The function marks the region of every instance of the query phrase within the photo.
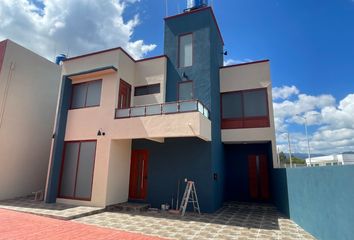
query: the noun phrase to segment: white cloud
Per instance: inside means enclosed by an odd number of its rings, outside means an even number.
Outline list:
[[[299,90],[294,86],[284,86],[282,87],[277,87],[273,88],[272,95],[273,95],[273,99],[288,99],[290,96],[299,94]]]
[[[274,90],[278,96],[277,101],[273,103],[274,108],[276,132],[277,132],[277,143],[280,150],[287,152],[288,148],[287,140],[282,133],[290,131],[291,141],[293,152],[307,152],[307,141],[304,130],[305,116],[309,131],[309,137],[312,152],[328,154],[354,150],[354,94],[349,94],[337,104],[335,98],[330,94],[314,96],[301,93],[295,86],[290,87],[285,86]],[[293,131],[295,125],[300,126],[299,130]],[[290,100],[290,96],[294,97]]]
[[[239,64],[244,63],[251,62],[254,60],[246,58],[245,59],[239,60],[232,59],[228,59],[224,60],[224,66],[227,66],[235,64]]]
[[[0,5],[0,39],[9,38],[30,49],[52,60],[57,53],[68,53],[72,56],[94,51],[120,46],[124,48],[136,58],[141,58],[147,53],[155,49],[156,45],[152,44],[145,44],[143,40],[132,41],[132,37],[136,26],[140,24],[139,14],[125,21],[123,15],[129,5],[136,4],[140,0],[103,0],[99,1],[89,0],[44,0],[45,9],[40,9],[26,0],[1,0]]]

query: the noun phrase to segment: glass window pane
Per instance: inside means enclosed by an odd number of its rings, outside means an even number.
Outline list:
[[[244,113],[245,117],[250,117],[267,116],[267,101],[266,94],[265,90],[259,90],[255,91],[252,91],[244,92]]]
[[[189,100],[193,99],[193,82],[191,81],[187,82],[181,82],[179,85],[179,100]]]
[[[150,106],[146,106],[146,115],[154,115],[161,114],[161,105],[148,105]]]
[[[77,142],[73,143],[66,143],[65,146],[64,160],[62,172],[61,183],[60,192],[60,196],[65,197],[73,197],[74,191],[75,182],[76,174],[77,163],[79,148],[79,144],[80,143]]]
[[[197,105],[197,101],[188,101],[184,102],[180,102],[180,112],[185,112],[196,111],[198,110]]]
[[[94,106],[98,106],[100,105],[101,93],[102,84],[102,80],[98,80],[100,81],[93,81],[88,83],[88,87],[86,103],[86,107]]]
[[[96,142],[81,142],[79,162],[77,173],[77,178],[76,187],[75,198],[90,199],[91,197],[92,180],[94,165],[96,146]]]
[[[144,116],[145,114],[145,107],[134,107],[136,108],[131,108],[131,115],[132,117],[139,116]]]
[[[167,104],[163,105],[163,113],[177,113],[178,111],[178,107],[177,103],[165,103]]]
[[[242,108],[242,94],[241,92],[238,92],[234,93],[226,93],[222,94],[222,118],[224,119],[241,118],[243,117]]]
[[[73,85],[72,99],[71,108],[80,108],[85,107],[85,102],[87,90],[87,85],[86,83],[84,84],[77,84]]]
[[[179,66],[181,67],[185,67],[192,66],[193,56],[193,45],[192,40],[193,42],[193,38],[192,34],[188,34],[188,35],[181,36],[179,40]]]
[[[154,85],[149,85],[145,86],[135,87],[135,90],[134,95],[137,96],[147,95],[151,94],[155,94],[160,93],[160,84],[152,84]]]
[[[122,118],[129,117],[130,115],[130,110],[129,108],[127,109],[118,109],[116,112],[116,118]]]

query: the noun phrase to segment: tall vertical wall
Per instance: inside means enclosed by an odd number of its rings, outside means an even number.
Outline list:
[[[279,209],[307,231],[317,238],[323,240],[341,239],[346,240],[353,239],[354,233],[353,222],[354,224],[354,210],[353,206],[354,196],[353,180],[354,172],[354,166],[348,165],[346,166],[328,166],[322,167],[300,168],[273,169],[272,177],[274,202]]]
[[[193,80],[194,88],[194,97],[199,100],[209,108],[212,127],[212,141],[206,143],[194,142],[190,145],[186,145],[184,151],[189,153],[191,149],[200,149],[200,153],[195,155],[192,159],[188,157],[188,154],[183,155],[188,165],[180,165],[181,171],[188,172],[187,168],[195,161],[199,164],[206,178],[199,188],[205,191],[205,196],[208,196],[208,204],[203,211],[213,211],[220,207],[223,201],[224,168],[223,151],[223,146],[221,141],[220,118],[220,89],[219,68],[223,63],[223,46],[211,8],[206,8],[193,12],[179,15],[165,19],[165,29],[164,50],[169,59],[167,67],[166,101],[176,101],[178,97],[177,94],[178,83],[182,81],[183,74],[185,74],[189,80]],[[193,32],[193,63],[191,67],[178,68],[178,47],[179,35]]]
[[[24,48],[7,39],[6,50],[0,75],[0,177],[0,199],[9,198],[31,194],[31,192],[39,190],[44,190],[50,149],[50,145],[60,79],[60,67],[40,56]]]

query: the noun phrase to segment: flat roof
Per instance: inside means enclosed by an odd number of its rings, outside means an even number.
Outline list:
[[[261,60],[250,62],[236,64],[224,66],[220,67],[220,69],[235,67],[240,66],[252,64],[254,64],[267,62],[271,61],[268,59],[264,59],[266,60]]]
[[[97,51],[81,55],[76,56],[74,57],[68,58],[62,61],[68,61],[73,60],[90,56],[94,55],[108,52],[118,50],[120,50],[125,54],[134,62],[139,62],[156,59],[158,58],[167,57],[166,55],[161,55],[145,58],[137,60],[136,60],[128,53],[121,47],[117,47],[113,48]]]

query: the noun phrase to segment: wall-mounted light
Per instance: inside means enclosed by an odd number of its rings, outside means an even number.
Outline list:
[[[188,77],[185,72],[183,72],[182,77],[182,81],[187,81],[188,79]]]
[[[228,51],[226,49],[225,51],[220,54],[222,54],[226,56],[228,55]]]
[[[101,129],[99,129],[97,133],[97,136],[105,136],[105,132]]]

